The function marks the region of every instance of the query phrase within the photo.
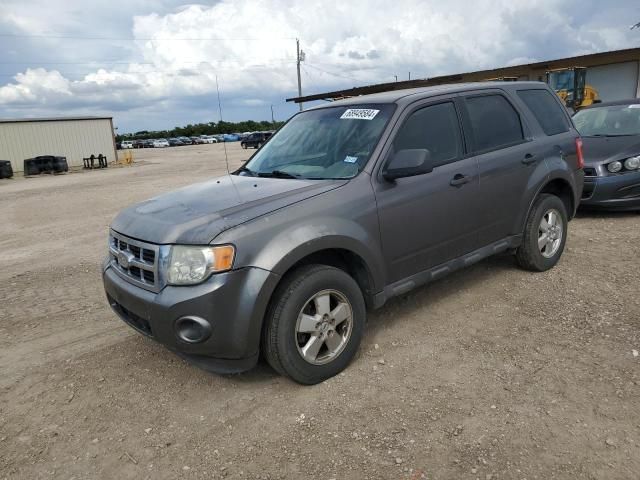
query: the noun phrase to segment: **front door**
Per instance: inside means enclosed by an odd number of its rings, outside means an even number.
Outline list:
[[[459,116],[453,98],[416,107],[406,114],[395,134],[387,159],[395,152],[407,149],[427,149],[435,168],[429,173],[400,179],[390,182],[378,176],[374,183],[381,233],[381,237],[387,269],[387,284],[393,283],[474,250],[477,246],[479,174],[476,158],[465,158]]]

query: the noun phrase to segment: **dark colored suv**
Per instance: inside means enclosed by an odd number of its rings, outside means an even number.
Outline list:
[[[254,148],[258,149],[272,136],[273,132],[256,132],[247,136],[245,139],[241,140],[241,145],[243,149],[250,148]]]
[[[203,368],[219,372],[239,372],[255,366],[260,350],[275,370],[305,384],[315,384],[342,371],[354,357],[364,331],[367,308],[381,308],[387,300],[499,252],[513,252],[519,266],[536,272],[552,268],[561,256],[583,186],[581,140],[559,99],[545,84],[534,82],[453,85],[380,93],[336,102],[296,114],[239,171],[139,203],[122,211],[111,224],[108,253],[102,274],[109,304],[125,322]]]

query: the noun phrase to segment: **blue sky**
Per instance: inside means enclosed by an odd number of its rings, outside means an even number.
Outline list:
[[[284,120],[297,109],[283,100],[296,94],[295,38],[299,38],[306,57],[302,70],[303,94],[398,79],[426,77],[629,47],[640,46],[640,29],[630,30],[630,25],[640,21],[640,5],[633,1],[557,0],[450,0],[446,2],[427,0],[353,0],[349,1],[233,0],[194,4],[170,0],[87,1],[71,0],[2,0],[0,7],[0,117],[21,117],[112,114],[120,132],[162,128],[218,120],[215,78],[220,82],[224,120],[270,119],[272,104],[277,119]]]

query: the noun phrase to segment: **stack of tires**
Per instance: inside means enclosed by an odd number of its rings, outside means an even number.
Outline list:
[[[7,160],[0,160],[0,179],[5,178],[10,178],[13,176],[13,172],[11,162]]]
[[[24,160],[24,176],[37,175],[43,173],[59,173],[68,172],[68,165],[66,157],[54,156],[46,155],[48,156],[40,156],[33,158]]]

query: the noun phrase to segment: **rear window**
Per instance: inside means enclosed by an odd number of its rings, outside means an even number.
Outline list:
[[[550,92],[540,89],[533,89],[531,90],[521,90],[517,91],[518,95],[527,106],[538,122],[546,135],[550,136],[569,131],[568,122],[561,107]]]
[[[466,104],[471,130],[473,148],[475,152],[491,150],[519,143],[524,140],[522,127],[519,115],[509,101],[500,94],[467,97]]]

